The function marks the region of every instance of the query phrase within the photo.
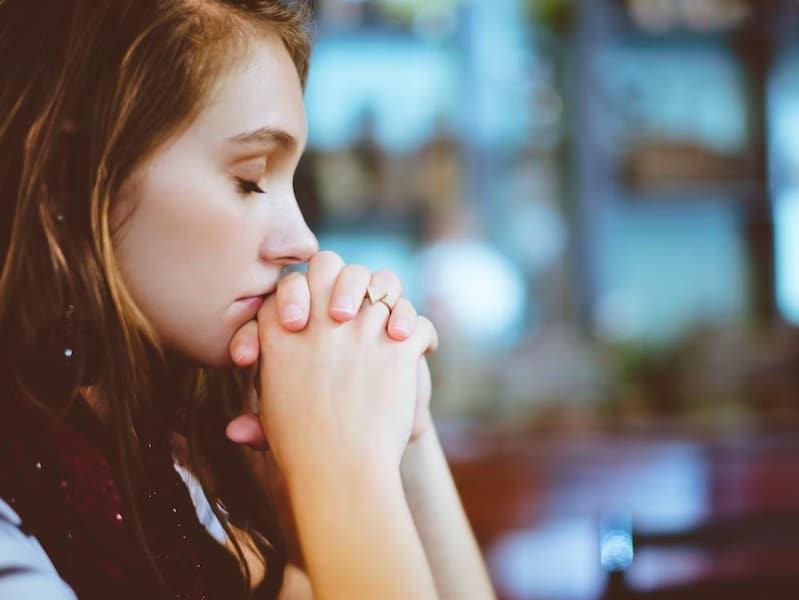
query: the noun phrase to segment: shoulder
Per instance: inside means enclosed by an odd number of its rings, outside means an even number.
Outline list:
[[[22,530],[20,519],[7,503],[0,499],[0,598],[21,598],[28,597],[58,600],[75,600],[76,596],[70,588],[59,576],[52,563],[36,539],[28,535]]]

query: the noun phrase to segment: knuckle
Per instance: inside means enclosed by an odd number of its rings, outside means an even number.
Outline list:
[[[393,271],[386,269],[380,269],[373,274],[373,277],[377,278],[386,283],[397,284],[397,285],[401,283],[399,276]]]
[[[346,272],[348,277],[359,280],[368,279],[370,275],[370,271],[366,266],[359,264],[349,264],[344,267],[344,272]]]
[[[384,269],[375,272],[372,276],[372,281],[377,282],[380,287],[395,292],[399,295],[402,295],[403,288],[401,280],[397,274],[393,271]]]
[[[398,300],[394,308],[394,312],[398,311],[401,313],[413,316],[417,315],[415,308],[411,302],[407,299],[403,297]]]
[[[314,279],[320,276],[326,279],[334,276],[338,274],[344,266],[343,260],[335,253],[331,251],[323,251],[319,253],[309,262],[308,271],[309,278]]]
[[[292,271],[282,278],[280,284],[290,284],[295,282],[307,280],[307,276],[305,273],[298,271]]]
[[[278,285],[278,291],[289,292],[308,288],[307,276],[303,273],[299,272],[292,272],[281,280]]]
[[[423,332],[424,336],[429,339],[432,346],[434,349],[438,344],[438,333],[434,325],[431,320],[423,316],[419,316],[417,322],[417,329]]]
[[[343,261],[339,255],[332,251],[328,250],[324,250],[317,253],[311,260],[312,264],[320,265],[324,265],[343,264]]]

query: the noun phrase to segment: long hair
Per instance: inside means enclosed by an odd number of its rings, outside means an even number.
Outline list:
[[[140,543],[147,548],[133,497],[141,465],[135,421],[165,395],[178,393],[188,408],[190,460],[214,509],[235,546],[245,581],[251,577],[232,526],[249,534],[268,566],[269,576],[283,576],[284,546],[272,504],[249,467],[245,451],[224,440],[224,425],[244,408],[243,377],[231,369],[184,368],[179,374],[169,369],[160,339],[127,291],[114,256],[113,199],[127,177],[162,144],[185,129],[205,106],[213,84],[247,39],[269,30],[281,37],[304,84],[310,54],[307,3],[269,0],[0,0],[0,350],[4,356],[36,356],[42,332],[63,317],[64,307],[70,304],[76,320],[91,322],[93,355],[103,357],[94,382],[107,404],[107,421],[114,432],[122,471],[122,491],[132,506]],[[60,412],[76,394],[90,367],[80,362],[62,394],[36,396],[48,408]],[[16,385],[32,390],[36,383],[17,360],[0,367],[0,391]]]

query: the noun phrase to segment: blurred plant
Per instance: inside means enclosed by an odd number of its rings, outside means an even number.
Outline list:
[[[527,5],[527,10],[530,18],[537,24],[546,29],[560,33],[567,31],[570,28],[575,9],[575,0],[525,0]]]
[[[432,13],[448,13],[455,10],[461,0],[375,0],[374,3],[379,9],[382,14],[395,21],[408,24],[413,23],[416,18]]]
[[[612,373],[610,388],[602,410],[608,415],[622,421],[627,417],[636,416],[654,416],[676,417],[685,412],[688,404],[683,382],[684,363],[687,358],[680,343],[662,346],[632,341],[607,347]]]
[[[764,334],[752,330],[699,325],[684,337],[663,347],[639,342],[627,342],[604,347],[604,360],[612,375],[598,413],[608,423],[623,423],[632,419],[665,417],[683,422],[717,427],[780,423],[787,424],[799,422],[799,406],[795,391],[799,385],[799,330],[782,326]]]

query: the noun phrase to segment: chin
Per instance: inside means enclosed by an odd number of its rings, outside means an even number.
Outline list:
[[[220,369],[223,368],[231,368],[235,367],[235,366],[230,356],[225,351],[225,354],[214,358],[213,360],[203,361],[203,365],[210,368]]]
[[[230,355],[229,346],[229,341],[217,343],[194,344],[189,347],[184,346],[176,350],[190,361],[200,367],[215,368],[230,368],[235,366]]]
[[[208,327],[204,328],[198,327],[192,332],[188,326],[172,332],[172,336],[167,334],[163,337],[164,344],[192,363],[200,367],[217,368],[233,368],[234,364],[230,352],[230,344],[238,328],[233,325],[224,324],[213,328]]]
[[[221,348],[215,348],[213,352],[204,353],[206,354],[201,360],[202,364],[211,368],[230,368],[235,366],[230,355],[229,340],[223,344]]]

